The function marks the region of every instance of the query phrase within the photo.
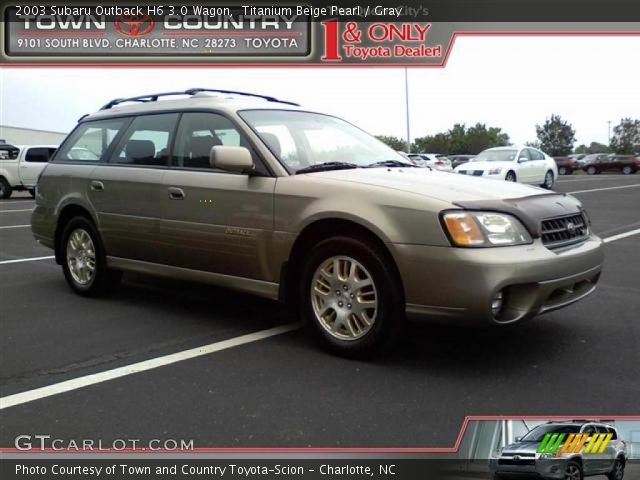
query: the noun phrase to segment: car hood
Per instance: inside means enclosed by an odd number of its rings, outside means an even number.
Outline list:
[[[320,172],[305,174],[320,180],[336,182],[348,182],[392,189],[415,194],[451,204],[453,208],[460,208],[473,211],[496,211],[508,213],[519,219],[535,239],[541,235],[541,222],[545,219],[581,214],[583,210],[579,201],[572,196],[514,182],[510,182],[417,168],[384,168],[366,169],[365,168]]]
[[[503,453],[536,453],[537,449],[541,442],[517,442],[507,446],[503,449]]]
[[[463,170],[480,170],[484,171],[499,168],[505,169],[514,166],[514,162],[502,161],[488,161],[484,162],[476,161],[472,161],[474,162],[469,162],[456,168],[456,172],[458,169]]]
[[[358,168],[360,169],[338,170],[312,173],[308,175],[318,178],[335,181],[350,182],[388,188],[416,194],[452,203],[459,201],[494,200],[524,197],[549,194],[547,190],[512,182],[470,177],[420,168],[376,168],[370,169]]]

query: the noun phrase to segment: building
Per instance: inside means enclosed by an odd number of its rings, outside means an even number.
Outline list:
[[[15,127],[4,125],[0,125],[0,139],[4,140],[8,143],[14,145],[59,145],[67,135],[67,132],[59,132],[31,129],[19,127]]]

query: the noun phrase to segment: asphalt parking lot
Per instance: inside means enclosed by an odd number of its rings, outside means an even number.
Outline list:
[[[543,415],[606,416],[639,414],[640,383],[640,175],[564,176],[555,187],[558,191],[574,193],[588,208],[595,232],[606,239],[606,263],[598,291],[581,303],[511,328],[474,330],[419,324],[410,324],[398,350],[373,362],[349,361],[323,352],[298,328],[261,339],[242,337],[241,345],[42,398],[35,389],[208,345],[293,322],[276,304],[229,291],[129,274],[115,297],[95,300],[75,296],[65,284],[60,267],[49,257],[53,253],[34,242],[28,224],[33,201],[25,195],[0,202],[0,396],[32,391],[33,396],[22,403],[0,410],[0,447],[13,447],[17,434],[45,434],[64,439],[193,439],[196,447],[453,447],[465,415]]]

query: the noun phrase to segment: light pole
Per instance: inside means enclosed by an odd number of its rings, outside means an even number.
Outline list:
[[[609,146],[611,143],[611,120],[607,121],[608,125],[608,140]]]
[[[407,153],[411,153],[410,127],[410,120],[409,99],[408,76],[408,68],[404,66],[405,86],[405,99],[406,103],[405,107],[406,113],[406,143]]]

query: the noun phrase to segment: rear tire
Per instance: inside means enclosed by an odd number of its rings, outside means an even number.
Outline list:
[[[389,347],[395,342],[405,320],[404,301],[401,284],[393,267],[393,261],[382,249],[367,241],[349,237],[335,236],[322,241],[313,248],[301,270],[302,299],[300,313],[322,346],[339,355],[354,358],[368,357]]]
[[[611,472],[607,474],[608,480],[623,480],[625,464],[619,457],[614,463],[613,468]]]
[[[623,167],[622,172],[623,174],[628,175],[632,173],[633,173],[632,169],[629,165]]]
[[[558,170],[559,175],[567,175],[568,173],[567,169],[564,167],[560,167]]]
[[[112,270],[107,267],[105,251],[98,232],[93,223],[83,215],[72,218],[65,226],[62,235],[59,256],[61,260],[65,279],[74,292],[80,295],[90,297],[103,296],[113,292],[121,281],[122,271]]]
[[[13,189],[12,188],[9,184],[4,177],[0,177],[0,199],[6,199],[10,197],[12,193]]]
[[[597,172],[596,168],[592,166],[591,166],[586,169],[587,174],[592,175],[596,174]]]
[[[506,175],[505,180],[509,182],[516,182],[517,180],[517,178],[515,172],[511,171],[509,171]]]

